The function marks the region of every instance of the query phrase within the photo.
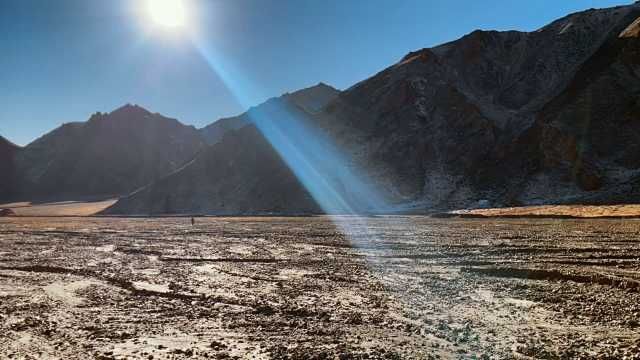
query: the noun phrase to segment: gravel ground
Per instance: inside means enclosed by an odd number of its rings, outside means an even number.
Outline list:
[[[194,227],[186,218],[128,219],[94,218],[22,218],[0,219],[0,358],[28,359],[184,359],[189,358],[244,359],[640,359],[640,220],[562,220],[434,219],[420,217],[338,218],[293,218],[198,218]]]

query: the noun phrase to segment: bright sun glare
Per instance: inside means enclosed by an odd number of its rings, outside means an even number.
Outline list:
[[[181,0],[146,0],[146,5],[147,11],[152,21],[156,24],[164,27],[175,28],[183,27],[185,25],[187,16],[184,2]]]

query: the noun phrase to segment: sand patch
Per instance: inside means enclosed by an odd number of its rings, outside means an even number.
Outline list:
[[[84,299],[76,294],[77,291],[88,287],[92,285],[101,285],[101,283],[93,280],[80,280],[69,283],[61,282],[55,282],[48,285],[43,288],[48,297],[54,300],[60,301],[72,306],[78,306],[83,304]]]
[[[91,202],[77,202],[73,201],[38,204],[26,203],[17,203],[2,205],[0,205],[0,208],[9,208],[18,216],[91,216],[113,205],[118,199],[110,199],[110,200]]]
[[[104,245],[95,248],[95,251],[102,252],[111,252],[115,251],[116,247],[115,245]]]
[[[132,283],[135,289],[139,290],[143,290],[155,292],[165,293],[169,293],[170,291],[168,284],[158,284],[140,281]]]

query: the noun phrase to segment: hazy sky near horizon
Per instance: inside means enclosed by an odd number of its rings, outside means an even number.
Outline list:
[[[185,0],[190,13],[188,31],[174,33],[149,26],[149,19],[138,12],[141,0],[0,0],[0,134],[17,144],[24,145],[65,122],[84,121],[95,111],[108,112],[126,103],[133,103],[200,128],[221,117],[235,115],[245,110],[246,102],[256,105],[267,98],[322,82],[343,89],[374,74],[397,61],[408,52],[455,39],[476,29],[515,30],[531,31],[569,13],[586,9],[628,4],[633,1],[593,0],[484,0],[433,1],[420,0]],[[214,71],[189,39],[187,32],[197,33],[199,40],[221,55],[254,86],[241,105],[220,75]]]

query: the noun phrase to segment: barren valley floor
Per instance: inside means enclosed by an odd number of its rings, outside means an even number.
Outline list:
[[[186,218],[146,219],[73,218],[0,218],[0,358],[103,359],[123,358],[164,359],[200,358],[279,359],[402,359],[459,358],[498,359],[525,358],[640,359],[640,220],[566,220],[432,219],[421,217],[339,218],[338,227],[327,217],[292,218],[200,218],[193,227]]]

